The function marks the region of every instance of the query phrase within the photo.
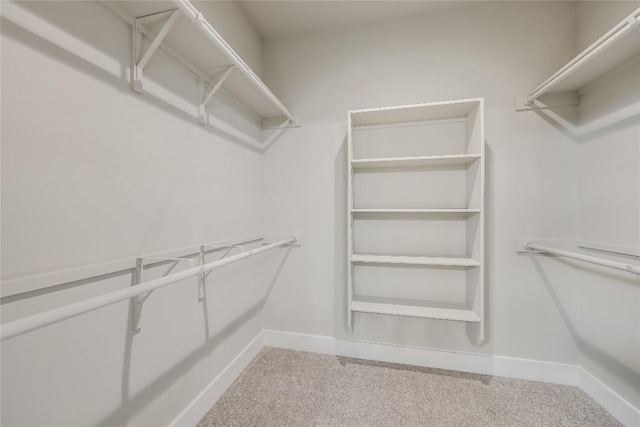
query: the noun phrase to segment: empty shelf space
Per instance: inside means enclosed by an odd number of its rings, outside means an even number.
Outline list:
[[[455,155],[445,155],[429,156],[407,157],[379,158],[367,159],[355,159],[350,162],[354,169],[380,168],[389,167],[416,167],[435,166],[458,165],[468,165],[481,158],[481,154],[457,154]]]
[[[459,306],[460,308],[400,304],[395,302],[381,302],[375,301],[354,300],[351,304],[351,310],[355,312],[390,315],[412,317],[471,322],[481,322],[481,318],[472,310],[468,308],[461,308],[465,305],[459,304],[447,304],[453,306]]]
[[[480,267],[480,262],[474,259],[470,258],[438,257],[399,256],[377,255],[355,255],[355,254],[351,256],[351,263],[364,263],[387,264],[421,265],[442,266],[467,267]]]
[[[440,120],[455,119],[466,119],[483,100],[479,99],[469,99],[411,105],[355,110],[350,111],[353,127],[376,125],[383,125],[412,122]]]

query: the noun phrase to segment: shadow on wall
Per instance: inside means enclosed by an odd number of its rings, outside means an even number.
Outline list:
[[[217,347],[221,345],[243,325],[262,311],[267,300],[280,275],[291,252],[292,248],[288,246],[271,279],[266,290],[260,300],[212,336],[209,335],[208,324],[206,330],[206,336],[202,345],[175,364],[134,396],[130,396],[129,385],[131,356],[133,340],[137,332],[133,331],[133,319],[130,311],[124,358],[124,364],[121,387],[122,395],[122,405],[96,424],[106,426],[127,425],[127,421],[153,402],[157,396],[161,394],[182,377],[201,361],[211,354]],[[206,302],[202,307],[206,314],[207,306]]]
[[[484,213],[484,257],[485,261],[484,272],[484,325],[469,323],[466,326],[466,333],[469,341],[480,347],[493,348],[489,345],[491,338],[491,293],[491,270],[489,261],[495,258],[490,254],[491,220],[491,208],[493,173],[494,168],[492,164],[493,156],[493,151],[485,139],[485,160],[485,168],[484,172],[485,184],[485,198],[483,207]],[[480,342],[480,328],[484,328],[484,339]]]
[[[2,35],[25,45],[43,55],[70,66],[76,70],[118,90],[122,94],[137,100],[171,115],[184,122],[198,127],[224,140],[233,142],[252,151],[261,152],[261,150],[208,124],[203,126],[197,123],[195,97],[198,82],[194,74],[188,79],[175,79],[174,73],[172,80],[179,80],[181,85],[171,84],[171,80],[163,81],[161,85],[170,87],[162,96],[146,92],[142,95],[133,92],[129,84],[130,74],[129,59],[131,55],[132,36],[130,26],[114,16],[110,19],[100,19],[101,23],[90,27],[87,32],[87,24],[76,18],[77,13],[67,13],[54,1],[48,9],[42,9],[47,2],[32,2],[38,7],[28,11],[39,14],[38,18],[44,20],[42,27],[37,29],[24,27],[2,16]],[[112,15],[105,7],[93,2],[85,2],[91,6],[103,9],[104,15]],[[64,28],[64,36],[49,38],[48,33],[61,33],[60,28]],[[114,26],[111,22],[118,22],[122,28],[121,32],[114,34]],[[193,115],[176,105],[188,106],[194,110]],[[192,73],[180,65],[183,77]],[[13,7],[29,7],[29,2]],[[50,39],[61,39],[64,41],[55,43]],[[92,94],[86,94],[89,99]],[[170,99],[176,99],[175,104]],[[171,68],[176,68],[176,63]]]
[[[202,345],[184,357],[156,378],[135,395],[131,396],[130,388],[132,371],[131,367],[132,355],[136,336],[140,331],[133,331],[133,310],[128,310],[126,338],[124,345],[122,376],[120,380],[121,400],[121,405],[96,424],[108,426],[121,425],[128,425],[131,419],[159,397],[163,393],[216,350],[220,346],[243,326],[261,312],[278,279],[293,248],[287,247],[279,262],[273,266],[273,272],[264,292],[258,301],[225,325],[215,325],[220,328],[214,335],[210,334],[210,323],[208,312],[209,300],[205,299],[202,303],[205,325]],[[131,275],[131,284],[134,285],[134,279],[133,268],[121,271],[102,275],[35,291],[2,298],[1,303],[6,304],[42,295],[51,295],[55,293],[127,275]],[[169,268],[160,275],[167,276],[176,264],[169,262],[158,262],[155,266],[165,266],[169,263]],[[185,400],[190,401],[194,396],[186,396]],[[134,303],[131,299],[130,305]]]
[[[540,278],[545,286],[577,347],[588,357],[603,366],[607,366],[613,374],[632,388],[637,388],[640,383],[640,373],[628,367],[608,354],[606,351],[595,346],[583,338],[578,331],[555,289],[549,277],[544,270],[536,257],[541,255],[532,255],[530,256]],[[609,281],[623,281],[632,286],[637,286],[637,280],[632,277],[623,279],[611,273],[587,266],[581,266],[581,268],[589,268],[591,274],[600,276]],[[554,258],[559,262],[573,266],[574,262],[560,258]]]
[[[346,134],[336,156],[334,163],[334,186],[335,201],[334,224],[335,222],[334,234],[335,247],[334,254],[335,277],[334,284],[334,308],[339,311],[334,316],[336,320],[334,336],[339,337],[343,336],[348,333],[347,328],[347,319],[345,314],[349,311],[347,299],[347,277],[348,273],[347,262],[347,232],[348,210],[348,195],[346,189],[347,184],[348,158],[347,149],[348,143]]]

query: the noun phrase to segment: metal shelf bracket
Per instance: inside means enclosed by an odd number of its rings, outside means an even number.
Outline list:
[[[180,14],[178,9],[174,9],[154,14],[136,18],[133,28],[133,53],[134,63],[132,69],[132,89],[140,93],[144,92],[142,82],[143,70],[179,17]],[[146,51],[142,53],[142,31],[141,27],[146,23],[156,21],[164,18],[169,16],[167,20]]]
[[[199,123],[203,125],[206,124],[206,107],[225,81],[230,75],[235,68],[233,64],[228,66],[224,73],[209,93],[205,95],[203,100],[199,107],[199,115],[198,119]]]
[[[134,281],[133,286],[143,283],[144,269],[144,260],[154,260],[158,262],[154,264],[171,261],[171,267],[165,272],[164,276],[168,275],[179,262],[188,262],[189,267],[193,266],[193,261],[186,258],[165,258],[145,257],[136,259],[136,265],[134,271]],[[141,321],[143,304],[153,291],[150,291],[132,298],[133,330],[137,332],[141,329],[140,323]]]
[[[200,248],[199,261],[200,259],[200,265],[205,265],[205,256],[208,249],[218,249],[227,248],[227,250],[220,259],[224,259],[233,249],[240,249],[241,254],[244,250],[244,246],[240,245],[216,246],[202,245]],[[205,286],[206,282],[206,277],[212,272],[211,271],[207,272],[200,272],[198,276],[198,300],[201,301],[206,298]]]

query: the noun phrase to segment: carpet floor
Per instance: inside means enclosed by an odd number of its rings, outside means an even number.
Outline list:
[[[197,427],[231,426],[452,426],[621,426],[613,417],[580,389],[573,387],[405,365],[377,362],[266,347],[256,358],[199,423]]]

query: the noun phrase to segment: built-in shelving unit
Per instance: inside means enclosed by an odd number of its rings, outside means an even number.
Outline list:
[[[582,90],[601,77],[631,61],[640,58],[640,8],[638,8],[561,68],[537,87],[527,96],[516,98],[516,110],[575,104],[578,104],[578,96]],[[546,94],[550,98],[542,102],[538,102],[539,98]]]
[[[483,99],[455,101],[351,111],[348,115],[349,126],[348,143],[349,158],[348,189],[349,202],[348,221],[348,328],[353,328],[354,312],[467,322],[480,326],[478,337],[483,340],[484,316],[484,156]]]

